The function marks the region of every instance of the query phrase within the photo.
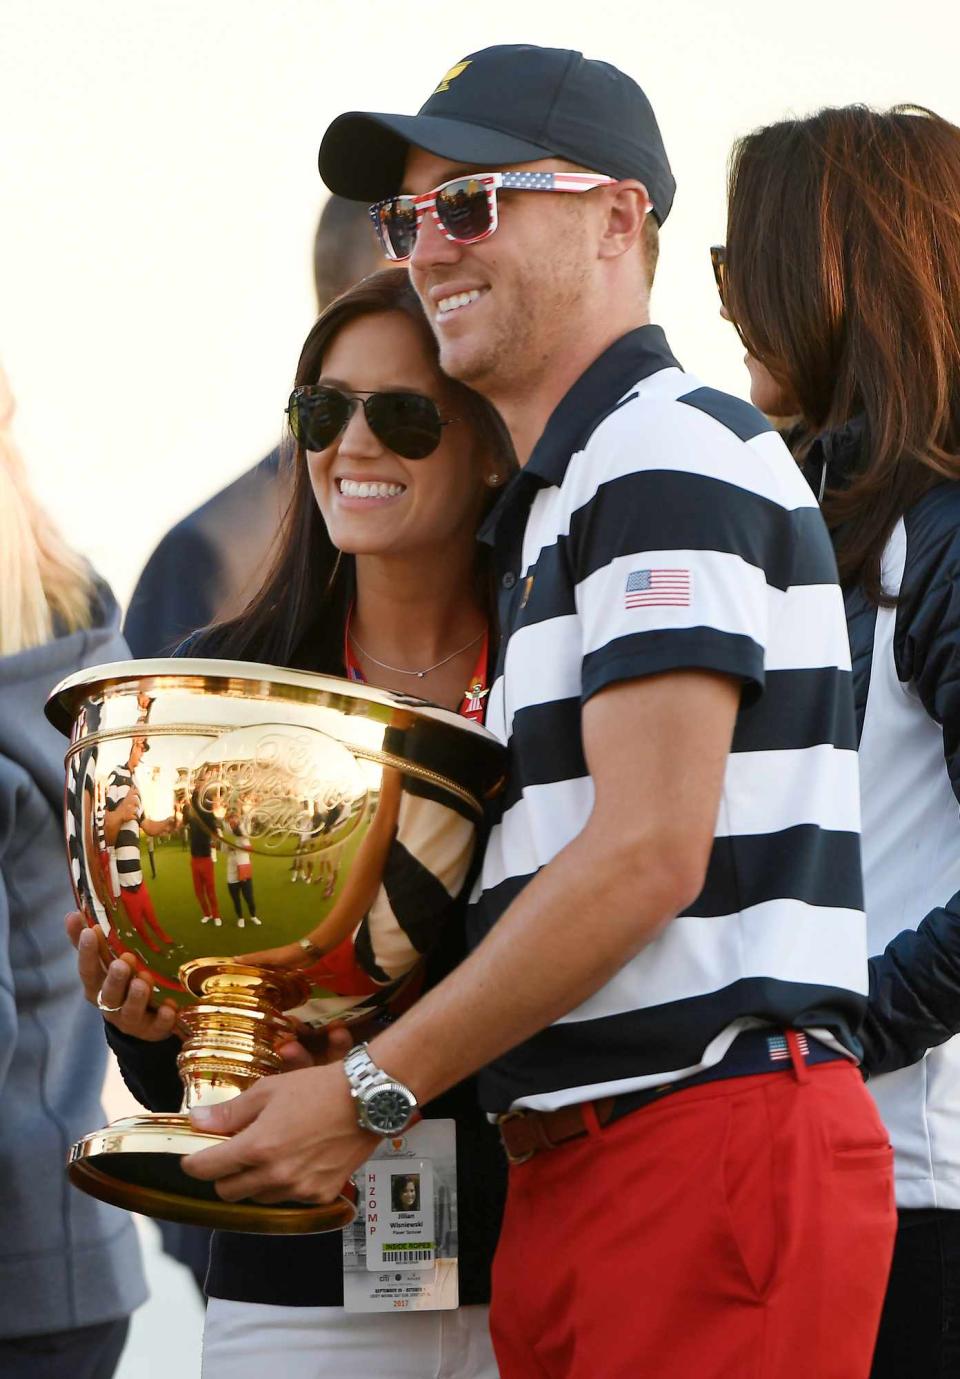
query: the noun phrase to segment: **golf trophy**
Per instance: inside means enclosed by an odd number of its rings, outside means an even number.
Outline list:
[[[66,755],[65,832],[77,905],[99,935],[103,962],[126,954],[152,988],[154,1005],[170,997],[177,1003],[183,1102],[178,1111],[135,1114],[87,1136],[71,1150],[69,1175],[76,1186],[108,1203],[164,1219],[261,1233],[302,1233],[343,1228],[355,1210],[344,1196],[332,1204],[223,1202],[210,1185],[183,1175],[180,1157],[222,1140],[192,1128],[188,1110],[228,1099],[283,1066],[276,1049],[307,1027],[364,1020],[403,1009],[418,993],[422,962],[462,891],[474,852],[484,801],[498,790],[504,773],[504,750],[486,730],[464,718],[421,701],[341,679],[256,664],[173,658],[93,667],[73,675],[52,691],[47,716],[71,741]]]

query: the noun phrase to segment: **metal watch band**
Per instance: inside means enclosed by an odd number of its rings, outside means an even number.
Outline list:
[[[355,1096],[359,1096],[380,1083],[390,1082],[394,1080],[376,1065],[370,1057],[367,1043],[360,1043],[353,1047],[344,1060],[344,1070]]]

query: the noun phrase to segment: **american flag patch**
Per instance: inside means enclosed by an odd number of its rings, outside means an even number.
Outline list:
[[[626,609],[656,606],[686,607],[691,603],[692,577],[689,569],[642,569],[633,571],[627,576],[625,592],[625,605]]]
[[[774,1061],[780,1061],[789,1059],[790,1055],[786,1037],[782,1035],[767,1036],[767,1041],[770,1059]],[[799,1049],[805,1058],[809,1052],[808,1038],[802,1031],[797,1033],[797,1041]]]

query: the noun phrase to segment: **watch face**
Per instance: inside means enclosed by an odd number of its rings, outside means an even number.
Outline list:
[[[402,1089],[390,1085],[375,1091],[364,1100],[365,1118],[372,1129],[381,1134],[388,1135],[396,1133],[405,1128],[409,1120],[412,1109],[409,1097]]]

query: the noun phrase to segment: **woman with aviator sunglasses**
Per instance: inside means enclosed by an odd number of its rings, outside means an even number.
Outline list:
[[[872,1371],[873,1379],[945,1379],[960,1371],[960,588],[960,129],[926,110],[902,106],[882,113],[854,105],[772,125],[737,142],[730,167],[727,245],[712,255],[725,310],[746,345],[752,401],[769,415],[800,418],[789,437],[831,529],[844,591],[857,715],[849,747],[859,747],[865,901],[871,954],[863,1065],[895,1149],[898,1234]],[[816,725],[810,724],[808,745],[816,751]]]
[[[513,466],[499,418],[483,399],[439,373],[435,341],[405,274],[386,269],[341,296],[323,313],[305,341],[288,410],[297,470],[273,568],[239,617],[194,635],[184,653],[246,659],[341,675],[417,695],[473,717],[481,715],[493,647],[492,594],[476,527]],[[463,1084],[426,1109],[429,1116],[453,1116],[457,1122],[461,1309],[450,1312],[346,1313],[343,1309],[342,1236],[268,1237],[216,1232],[212,1242],[203,1366],[205,1379],[254,1379],[282,1355],[284,1379],[388,1373],[393,1379],[439,1372],[490,1379],[497,1374],[486,1325],[490,1265],[500,1222],[505,1172],[496,1135],[480,1113],[473,1085]],[[180,1100],[172,1008],[147,1009],[147,987],[119,960],[103,976],[93,934],[80,934],[77,915],[67,923],[80,948],[80,969],[88,999],[118,1010],[106,1016],[109,1037],[132,1091],[152,1110],[172,1109]],[[427,982],[438,980],[460,957],[460,923],[447,921],[440,947],[428,961]],[[328,1039],[328,1056],[340,1057],[354,1041],[352,1032],[333,1030]],[[290,1066],[303,1066],[309,1055],[298,1045],[284,1051]]]

